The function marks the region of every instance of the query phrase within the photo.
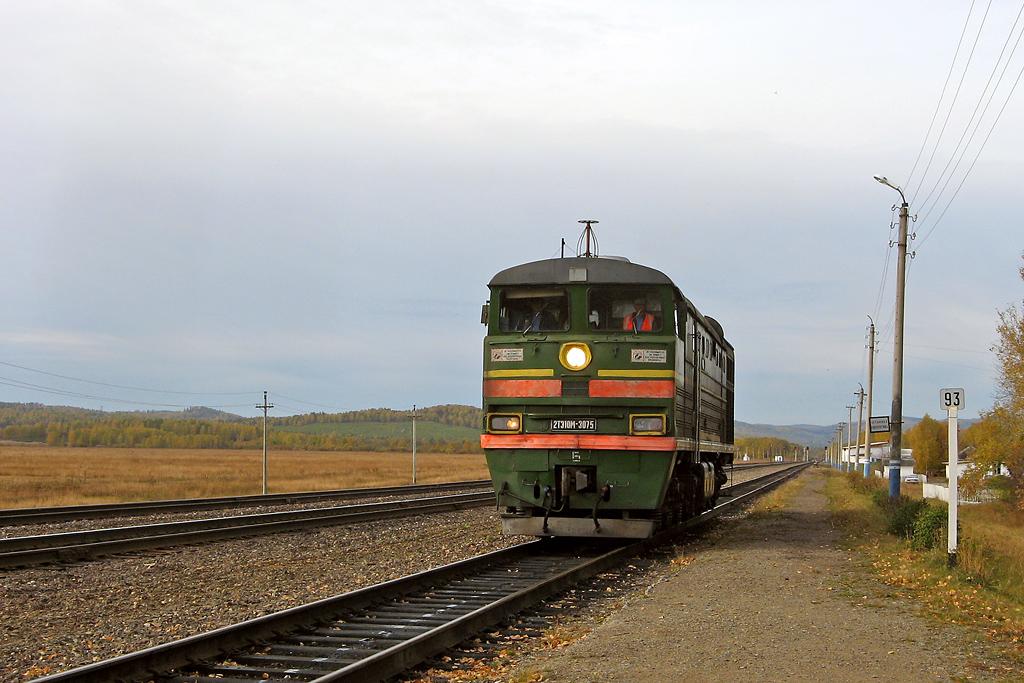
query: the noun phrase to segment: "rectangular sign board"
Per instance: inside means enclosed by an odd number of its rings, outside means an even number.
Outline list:
[[[884,416],[880,417],[870,417],[870,433],[881,433],[890,431],[890,422],[888,416]]]

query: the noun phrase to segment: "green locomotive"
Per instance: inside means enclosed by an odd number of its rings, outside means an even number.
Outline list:
[[[484,342],[483,379],[484,430],[481,437],[506,534],[643,538],[711,507],[727,479],[724,469],[734,456],[734,353],[719,323],[701,314],[664,273],[623,259],[586,256],[544,260],[516,266],[498,273],[489,283],[490,297],[481,318],[489,328]]]

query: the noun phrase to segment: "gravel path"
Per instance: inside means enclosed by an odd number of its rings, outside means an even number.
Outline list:
[[[79,564],[0,571],[0,682],[18,683],[323,598],[515,544],[528,539],[502,537],[493,507],[465,511],[350,525],[142,553]]]
[[[974,632],[922,618],[912,603],[869,579],[863,558],[842,549],[837,542],[841,534],[829,525],[821,473],[809,473],[802,476],[803,486],[783,511],[719,526],[719,532],[683,550],[684,556],[651,572],[648,587],[634,596],[582,639],[566,647],[534,653],[521,662],[515,680],[583,683],[612,681],[745,683],[769,681],[846,683],[868,681],[929,683],[935,681],[1024,681],[1024,672],[999,659],[991,645],[976,641]]]

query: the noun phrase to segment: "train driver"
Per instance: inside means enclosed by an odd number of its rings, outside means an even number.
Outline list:
[[[634,301],[635,312],[623,318],[623,330],[632,330],[635,334],[644,331],[652,331],[654,323],[654,316],[646,310],[646,301],[641,298]]]
[[[541,331],[554,330],[558,328],[558,322],[553,312],[549,310],[546,302],[543,299],[535,298],[530,301],[530,312],[526,315],[518,328],[526,332],[533,331]]]

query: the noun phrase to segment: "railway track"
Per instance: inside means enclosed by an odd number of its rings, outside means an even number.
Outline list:
[[[118,553],[216,541],[241,537],[416,514],[428,514],[490,504],[494,500],[489,480],[422,485],[215,498],[10,510],[0,517],[0,522],[19,520],[25,525],[38,523],[42,520],[62,522],[148,514],[193,513],[214,509],[244,508],[254,506],[305,504],[334,500],[434,493],[454,489],[482,489],[481,493],[425,499],[408,499],[362,505],[252,514],[78,531],[0,538],[0,568],[20,567],[59,562],[81,561]],[[778,468],[780,463],[743,464],[734,468],[737,472],[767,467]]]
[[[494,491],[481,492],[429,498],[420,498],[347,506],[286,511],[93,530],[17,537],[0,539],[0,568],[27,566],[57,562],[79,561],[122,552],[145,550],[249,536],[380,519],[436,513],[494,504]]]
[[[190,513],[210,510],[302,504],[360,499],[373,497],[422,495],[453,490],[480,490],[491,489],[491,480],[475,480],[471,481],[420,485],[320,491],[191,499],[131,502],[122,503],[10,509],[0,510],[0,526],[19,526],[87,519],[100,519],[170,513]]]
[[[406,670],[529,607],[614,566],[686,530],[702,524],[798,473],[801,465],[732,486],[725,503],[651,539],[637,543],[611,545],[570,543],[554,539],[536,541],[283,611],[199,635],[38,679],[38,683],[121,681],[199,682],[312,681],[316,683],[383,680]]]

